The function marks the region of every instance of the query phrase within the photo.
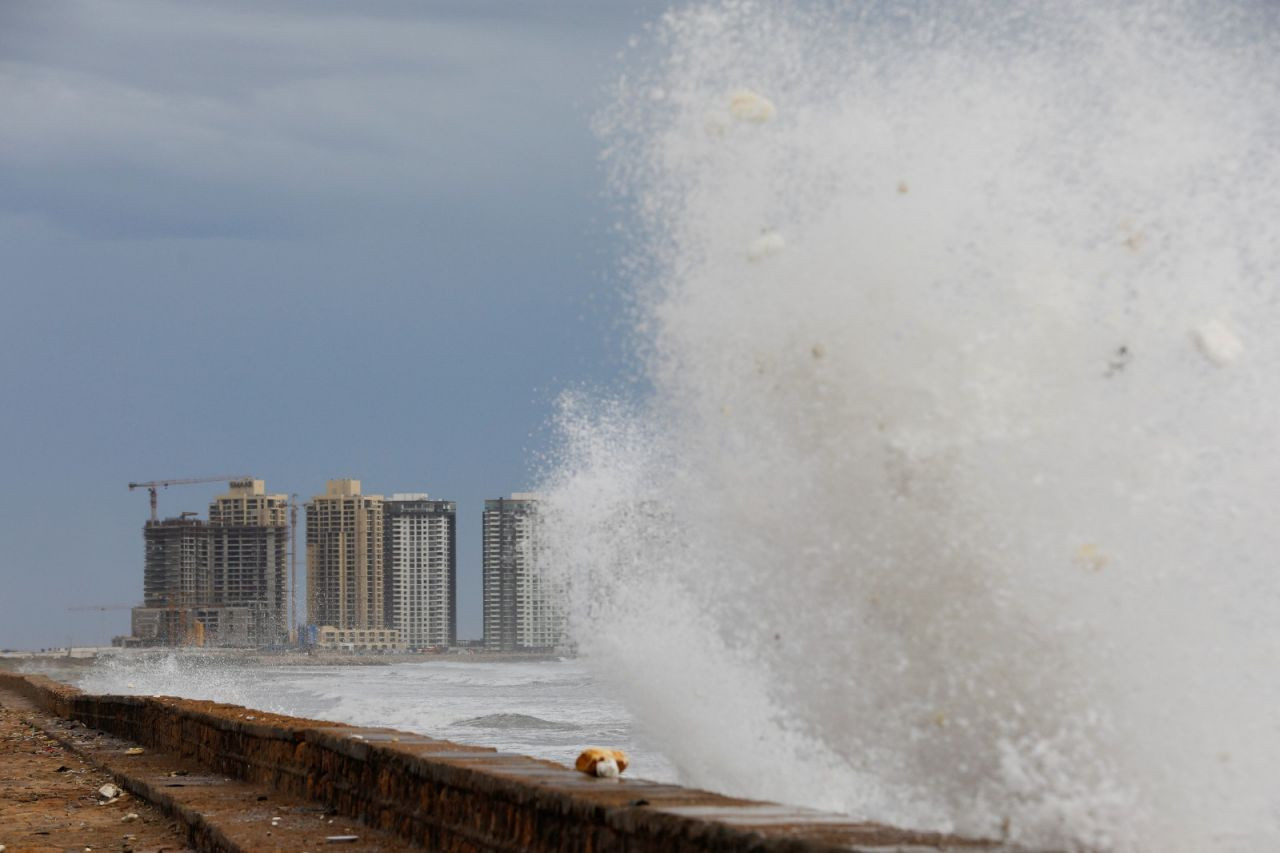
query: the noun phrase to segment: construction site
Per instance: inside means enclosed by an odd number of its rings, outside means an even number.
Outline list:
[[[160,646],[261,647],[286,644],[296,637],[293,602],[296,585],[297,496],[267,493],[264,481],[247,476],[161,480],[129,483],[130,490],[147,488],[150,498],[150,517],[143,529],[145,551],[142,606],[132,607],[131,636],[117,639],[120,645],[137,647]],[[159,518],[157,490],[173,486],[227,481],[229,490],[210,502],[207,521],[199,519],[196,512],[182,512],[177,517]]]

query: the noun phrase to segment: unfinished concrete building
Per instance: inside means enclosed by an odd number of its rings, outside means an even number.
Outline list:
[[[383,556],[383,496],[361,494],[361,482],[354,479],[328,480],[325,494],[315,496],[306,505],[307,593],[308,622],[312,625],[348,629],[387,628]]]
[[[456,644],[456,505],[454,501],[430,500],[426,493],[395,494],[384,502],[384,557],[387,597],[387,624],[399,630],[402,642],[410,650],[450,647]]]
[[[287,495],[266,495],[263,480],[232,480],[229,491],[210,503],[208,522],[186,517],[147,522],[145,526],[144,606],[133,610],[133,636],[146,645],[264,646],[287,641],[287,580],[289,535]]]
[[[206,523],[197,519],[182,517],[147,522],[143,529],[144,545],[143,607],[132,609],[132,634],[148,644],[179,645],[195,642],[201,633],[195,626],[193,608],[207,600],[210,594],[210,575],[208,527]]]
[[[288,640],[287,595],[288,550],[289,546],[288,496],[284,494],[266,494],[263,480],[249,479],[232,481],[228,492],[219,496],[210,504],[208,524],[211,596],[203,604],[212,609],[204,617],[206,643],[217,645],[268,645],[284,643]]]

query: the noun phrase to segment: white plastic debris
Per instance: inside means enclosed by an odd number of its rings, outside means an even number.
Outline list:
[[[139,814],[130,812],[121,817],[121,823],[127,823],[137,821],[139,818]]]
[[[752,261],[759,261],[766,257],[780,253],[786,246],[785,238],[776,231],[770,230],[763,233],[749,245],[747,252],[748,258]]]
[[[122,790],[117,786],[111,783],[106,783],[99,788],[97,792],[98,799],[102,801],[111,801],[116,799],[122,794]]]
[[[1220,367],[1229,366],[1239,358],[1243,351],[1243,343],[1225,323],[1217,319],[1206,322],[1192,331],[1192,337],[1201,353],[1214,364]]]
[[[729,110],[735,118],[756,123],[765,123],[773,119],[776,114],[776,109],[773,103],[766,97],[750,90],[742,89],[731,94]]]

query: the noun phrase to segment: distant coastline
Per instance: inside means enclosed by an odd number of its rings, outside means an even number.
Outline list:
[[[326,650],[301,651],[293,649],[276,652],[251,649],[168,647],[126,650],[114,647],[74,647],[58,649],[36,650],[0,650],[0,669],[23,670],[29,664],[40,669],[69,667],[76,668],[91,666],[101,658],[128,657],[134,659],[180,656],[213,666],[232,665],[253,665],[270,667],[315,666],[386,666],[394,664],[547,662],[568,659],[575,655],[538,652],[495,652],[478,649],[461,649],[438,653],[379,653]]]

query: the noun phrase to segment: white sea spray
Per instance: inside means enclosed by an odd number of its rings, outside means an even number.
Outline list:
[[[830,6],[737,2],[694,6],[665,15],[652,38],[661,62],[630,69],[601,125],[617,183],[634,209],[637,347],[653,395],[636,403],[566,397],[560,455],[545,484],[548,560],[571,579],[574,635],[596,668],[695,786],[830,808],[892,823],[1000,837],[1037,849],[1272,849],[1280,846],[1280,532],[1271,508],[1280,480],[1280,62],[1280,18],[1268,3],[955,2]]]

